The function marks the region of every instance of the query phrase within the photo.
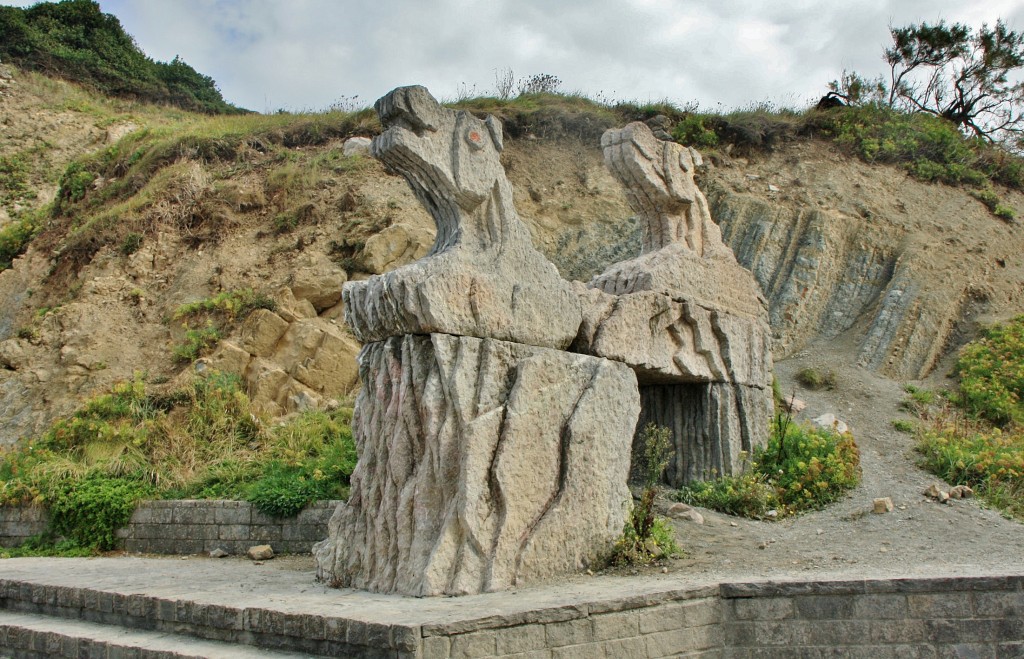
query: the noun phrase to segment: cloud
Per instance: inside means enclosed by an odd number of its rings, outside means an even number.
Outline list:
[[[174,0],[100,0],[102,9],[117,16],[147,54],[164,61],[178,55],[201,72],[214,77],[228,101],[256,110],[323,108],[342,97],[358,96],[366,105],[398,84],[424,84],[440,97],[493,91],[496,72],[511,68],[518,77],[545,72],[562,78],[564,89],[620,100],[667,100],[734,107],[765,100],[790,105],[812,103],[845,68],[870,76],[885,73],[882,50],[889,41],[888,26],[943,19],[979,25],[1003,15],[1014,29],[1024,29],[1024,9],[1019,0],[989,0],[984,3],[966,3],[961,0],[791,0],[783,3],[754,0],[719,0],[713,3],[690,0],[451,0],[347,0]]]

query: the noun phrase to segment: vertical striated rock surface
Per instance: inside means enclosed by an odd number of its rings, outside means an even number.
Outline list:
[[[353,429],[361,458],[352,477],[351,496],[331,520],[328,539],[315,546],[319,577],[335,585],[420,596],[468,594],[502,589],[585,567],[613,544],[622,528],[631,499],[626,484],[630,439],[640,409],[635,376],[625,365],[598,358],[494,340],[434,334],[396,337],[366,346],[360,358],[363,388],[357,401]]]
[[[372,154],[404,175],[438,227],[433,251],[417,262],[343,287],[345,321],[365,344],[359,359],[362,385],[352,423],[360,459],[352,476],[350,498],[331,518],[328,538],[314,547],[319,578],[334,585],[419,596],[468,594],[502,589],[583,568],[609,550],[621,532],[632,499],[626,485],[630,460],[630,441],[640,409],[636,375],[625,365],[597,357],[561,351],[575,338],[582,319],[580,298],[535,248],[513,205],[511,188],[498,157],[503,145],[501,124],[442,108],[422,86],[395,89],[375,104],[386,130],[373,141]]]
[[[578,351],[621,361],[634,369],[640,382],[643,409],[639,429],[650,421],[672,428],[676,451],[666,476],[672,485],[738,472],[743,467],[741,455],[766,442],[771,411],[771,337],[765,301],[751,273],[740,266],[725,243],[692,176],[700,154],[674,143],[657,139],[646,125],[635,122],[622,129],[607,130],[602,139],[606,163],[625,188],[643,228],[642,253],[637,258],[616,264],[592,279],[588,287],[576,286],[583,306],[583,322],[573,346]]]

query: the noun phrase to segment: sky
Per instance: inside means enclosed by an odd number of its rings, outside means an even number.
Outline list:
[[[177,56],[216,81],[227,102],[260,112],[312,110],[368,105],[395,86],[422,83],[441,100],[494,93],[497,77],[511,70],[516,81],[534,74],[551,74],[562,80],[561,91],[580,92],[602,101],[670,101],[680,105],[695,103],[706,109],[732,109],[763,102],[800,109],[816,101],[845,69],[871,77],[888,72],[881,54],[890,41],[888,27],[943,20],[977,26],[1003,18],[1013,30],[1024,31],[1024,0],[489,0],[99,0],[102,11],[115,15],[147,55],[165,62]],[[30,5],[34,3],[0,0],[0,4]]]

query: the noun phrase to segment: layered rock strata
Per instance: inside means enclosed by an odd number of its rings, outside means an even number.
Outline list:
[[[743,467],[743,456],[765,441],[771,408],[771,337],[765,302],[751,273],[739,266],[710,215],[706,200],[693,181],[694,169],[700,162],[699,154],[676,143],[658,140],[644,124],[636,123],[608,131],[601,138],[607,166],[626,188],[631,205],[640,217],[643,231],[641,256],[616,264],[577,290],[583,305],[583,321],[573,349],[623,362],[637,372],[643,405],[639,430],[650,420],[673,429],[675,452],[666,477],[672,485],[738,472]]]
[[[352,428],[361,458],[351,478],[351,498],[331,518],[328,538],[314,547],[319,578],[334,585],[419,596],[468,594],[500,589],[583,568],[609,549],[621,531],[631,499],[626,484],[630,458],[630,439],[640,411],[635,373],[627,367],[600,357],[564,352],[582,323],[581,302],[571,286],[535,248],[512,203],[511,187],[501,166],[502,128],[493,117],[483,120],[441,107],[422,86],[396,89],[375,104],[386,130],[372,142],[372,154],[403,175],[438,226],[436,244],[424,259],[364,281],[345,283],[343,299],[346,322],[365,345],[359,357],[361,389]]]

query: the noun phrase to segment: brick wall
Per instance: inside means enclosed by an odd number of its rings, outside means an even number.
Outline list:
[[[261,513],[249,502],[196,500],[144,501],[135,511],[128,525],[117,532],[125,551],[161,554],[191,554],[211,551],[219,547],[233,554],[243,554],[251,545],[268,544],[278,553],[309,553],[313,543],[326,537],[327,523],[339,501],[317,501],[293,518],[281,519]],[[29,536],[44,532],[47,524],[46,512],[42,507],[0,507],[0,546],[15,546]]]

